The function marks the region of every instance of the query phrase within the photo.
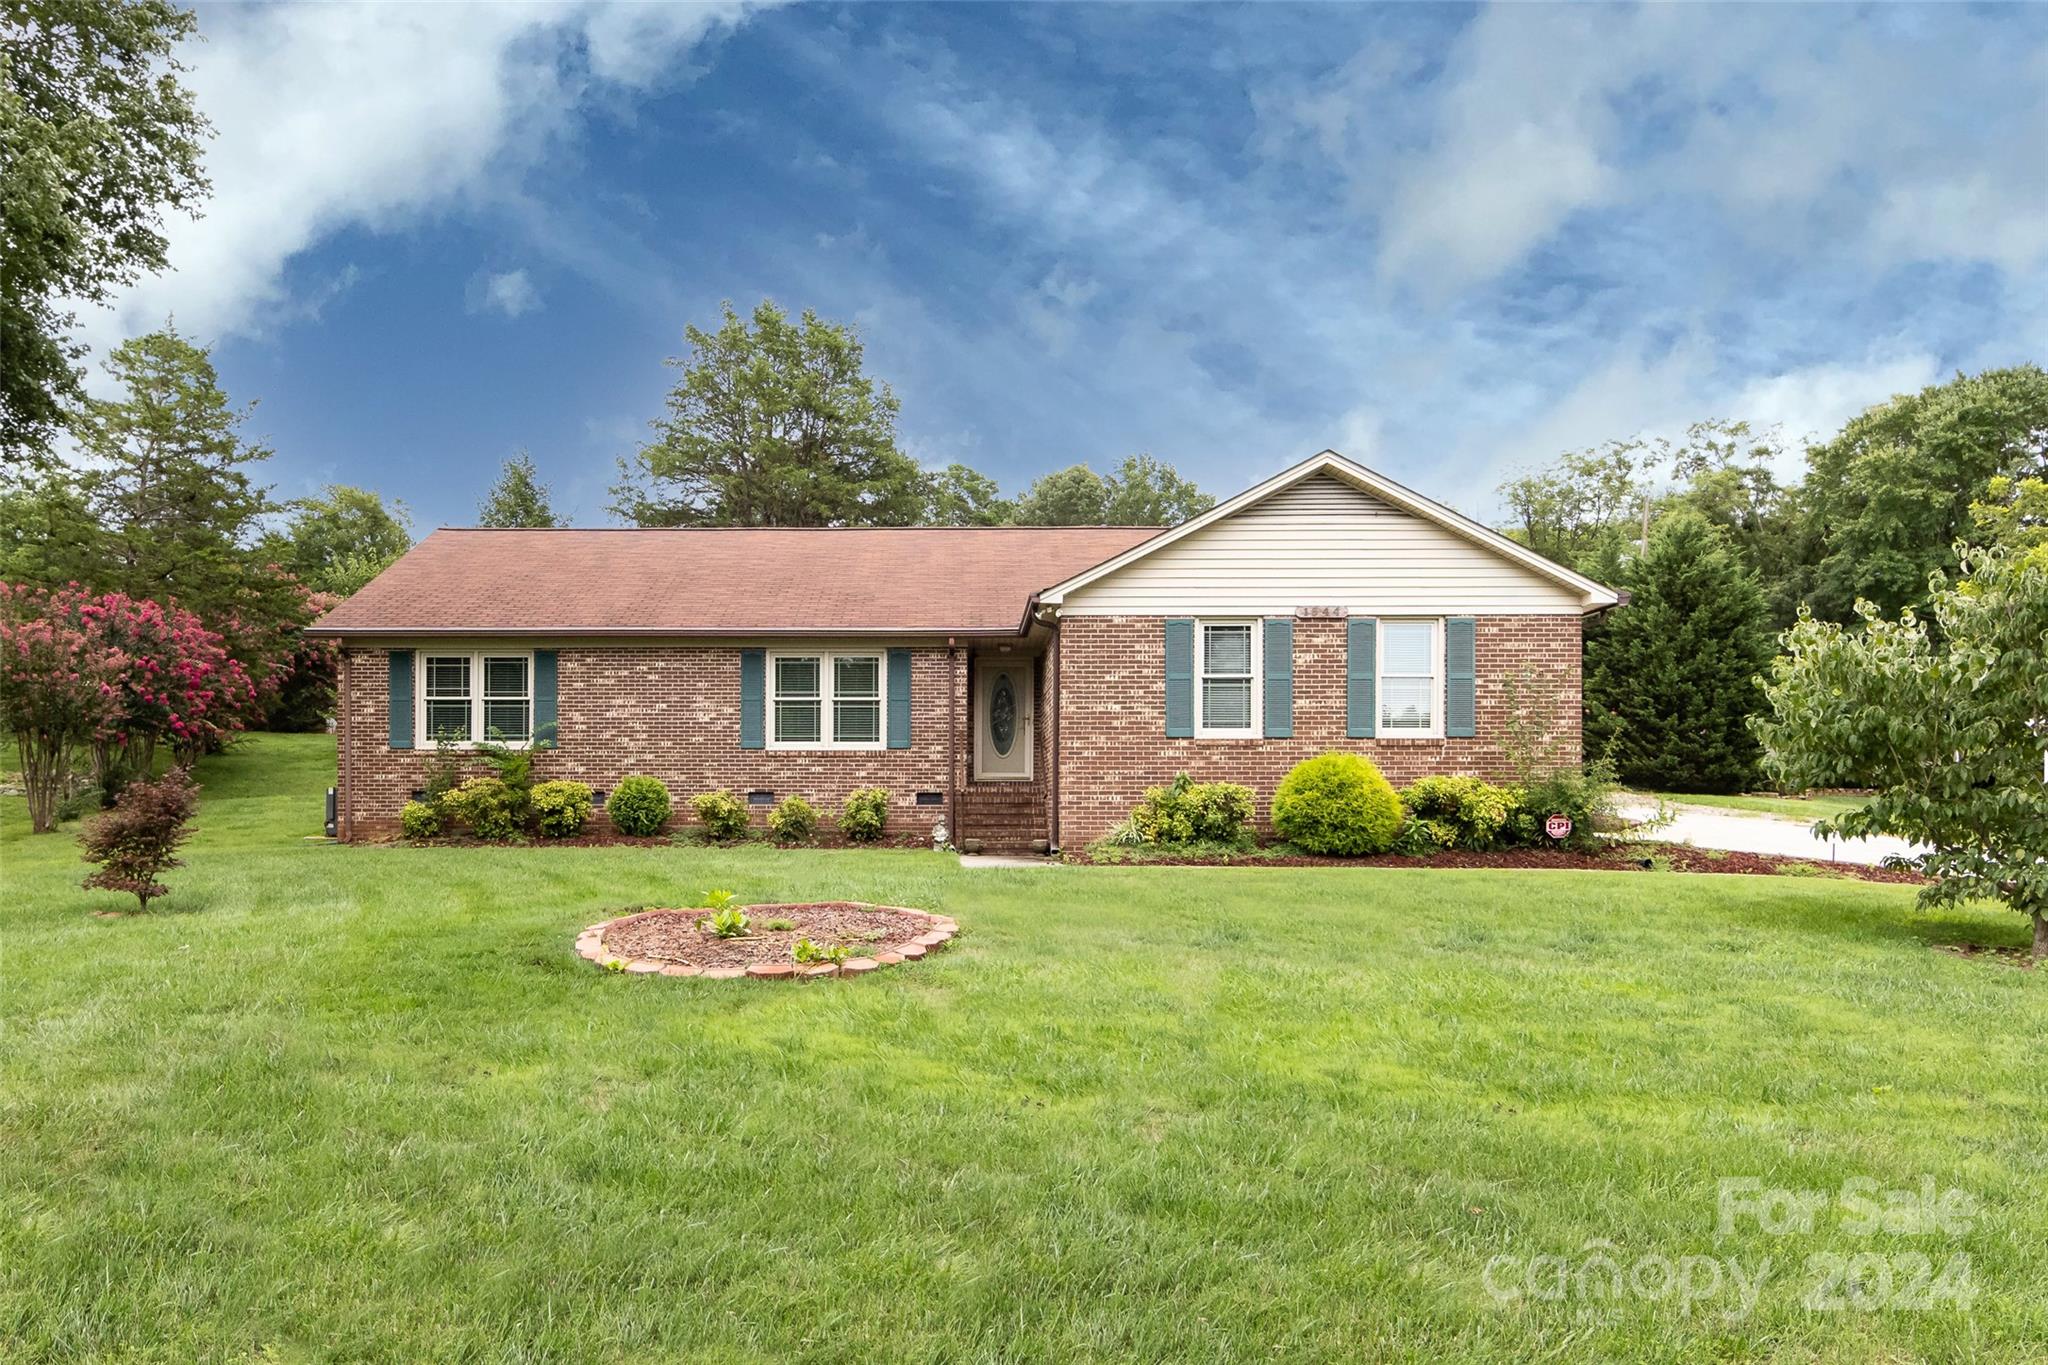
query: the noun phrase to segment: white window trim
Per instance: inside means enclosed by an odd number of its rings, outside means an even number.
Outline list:
[[[414,657],[415,745],[420,748],[437,748],[439,743],[427,725],[427,683],[429,659],[467,658],[470,662],[469,738],[448,741],[450,749],[469,751],[489,739],[484,730],[485,660],[521,658],[526,662],[526,693],[530,733],[535,724],[535,658],[530,650],[417,650]],[[510,749],[533,748],[534,741],[531,732],[526,740],[502,740],[503,747]]]
[[[881,751],[888,746],[889,686],[887,650],[875,649],[806,650],[792,649],[768,653],[764,686],[764,722],[767,749],[786,751]],[[787,658],[819,660],[820,739],[816,741],[777,741],[775,720],[777,660]],[[835,706],[836,660],[843,658],[873,658],[877,665],[878,738],[871,742],[841,742],[832,739]]]
[[[1263,646],[1261,618],[1241,617],[1211,617],[1195,619],[1193,694],[1195,738],[1241,740],[1263,738]],[[1203,699],[1206,673],[1206,631],[1209,626],[1250,626],[1250,725],[1246,728],[1212,727],[1205,723]]]
[[[1397,617],[1378,619],[1376,631],[1375,651],[1374,734],[1380,740],[1440,740],[1444,738],[1445,708],[1447,699],[1444,627],[1443,618]],[[1390,728],[1384,722],[1384,707],[1387,651],[1385,647],[1385,631],[1389,625],[1427,625],[1431,627],[1431,643],[1429,655],[1434,686],[1431,713],[1432,724],[1428,729]],[[1411,677],[1415,675],[1403,674],[1394,676]]]

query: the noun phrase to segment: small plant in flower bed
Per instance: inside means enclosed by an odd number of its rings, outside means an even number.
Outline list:
[[[540,783],[531,788],[530,805],[539,834],[549,837],[571,837],[581,833],[594,808],[592,788],[588,784],[576,781],[555,780]]]
[[[703,892],[699,902],[700,908],[721,910],[733,905],[737,899],[736,894],[729,889],[715,888]]]
[[[800,844],[810,842],[815,835],[818,824],[818,813],[812,805],[799,796],[787,796],[773,808],[768,819],[769,830],[776,841],[783,844]]]
[[[415,800],[406,802],[401,811],[400,822],[404,837],[411,840],[421,840],[434,838],[442,832],[444,820],[440,802]]]
[[[745,802],[730,792],[723,790],[704,793],[692,798],[692,807],[708,838],[717,842],[728,842],[745,837],[750,827],[749,811]]]
[[[509,840],[523,834],[528,800],[510,787],[501,778],[479,776],[468,779],[442,799],[441,806],[448,817],[465,826],[478,838],[488,840]]]
[[[658,778],[638,775],[623,777],[605,804],[606,813],[615,830],[627,836],[642,837],[656,835],[669,818],[672,809],[669,790]]]
[[[187,835],[186,825],[197,807],[198,793],[184,768],[176,766],[154,781],[133,781],[124,788],[113,809],[88,822],[81,836],[86,860],[101,866],[82,883],[87,888],[134,893],[141,911],[147,911],[151,900],[167,893],[169,888],[155,879],[164,871],[182,865],[173,852]]]
[[[886,826],[890,794],[882,788],[867,788],[854,791],[844,801],[838,823],[842,835],[850,842],[865,843],[880,840]]]
[[[737,906],[729,906],[698,920],[697,924],[700,929],[707,929],[720,939],[731,939],[746,936],[750,931],[750,918]]]
[[[762,929],[771,932],[786,932],[796,928],[796,922],[792,919],[781,917],[767,919],[762,922]]]
[[[801,965],[828,963],[834,965],[842,965],[850,956],[850,949],[844,944],[819,945],[807,937],[801,937],[792,946],[792,956],[795,962]]]
[[[1403,853],[1424,853],[1441,849],[1490,850],[1504,845],[1510,820],[1518,812],[1520,792],[1471,777],[1432,776],[1420,779],[1400,795],[1409,818],[1396,844]]]
[[[1249,846],[1251,842],[1250,824],[1254,806],[1253,792],[1243,785],[1226,782],[1195,782],[1184,772],[1177,775],[1171,784],[1150,788],[1129,819],[1131,829],[1143,842],[1179,845],[1199,842]]]
[[[1356,754],[1328,753],[1297,764],[1280,783],[1273,800],[1272,817],[1276,834],[1307,852],[1321,855],[1350,856],[1386,852],[1392,847],[1404,820],[1400,799],[1374,764]]]

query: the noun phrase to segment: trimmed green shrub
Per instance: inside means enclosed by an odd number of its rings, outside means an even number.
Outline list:
[[[508,840],[523,832],[526,801],[523,794],[511,789],[501,778],[480,776],[468,779],[443,798],[442,806],[450,817],[469,828],[479,838],[490,840]]]
[[[657,834],[669,818],[672,809],[669,790],[658,778],[638,775],[623,777],[604,806],[614,830],[629,836],[642,837]]]
[[[768,816],[768,825],[771,833],[777,842],[787,844],[807,843],[814,837],[818,823],[818,812],[800,796],[790,795],[776,805]]]
[[[700,794],[692,799],[692,806],[698,820],[704,826],[707,836],[715,841],[730,841],[744,837],[749,830],[750,818],[748,808],[744,801],[729,792],[723,790]]]
[[[401,830],[407,839],[428,839],[440,835],[445,819],[439,802],[409,801],[402,807],[400,820]]]
[[[1356,754],[1328,753],[1297,764],[1281,782],[1273,799],[1272,816],[1276,833],[1310,853],[1347,856],[1384,852],[1391,847],[1404,821],[1401,803],[1394,790],[1373,763]]]
[[[534,785],[530,795],[530,804],[539,834],[549,837],[570,837],[581,833],[594,807],[592,789],[588,784],[576,781],[552,780]]]
[[[1436,847],[1484,850],[1499,846],[1508,823],[1519,808],[1519,792],[1471,777],[1432,776],[1420,779],[1400,794],[1411,821],[1421,826],[1430,844]],[[1411,844],[1403,838],[1404,852]]]
[[[1169,785],[1150,788],[1130,819],[1136,833],[1145,842],[1177,844],[1195,842],[1239,843],[1246,838],[1253,811],[1254,795],[1246,786],[1225,782],[1195,783],[1183,772]]]
[[[838,823],[841,834],[851,842],[874,842],[881,837],[886,827],[889,804],[889,792],[880,788],[867,788],[854,791],[844,801]]]

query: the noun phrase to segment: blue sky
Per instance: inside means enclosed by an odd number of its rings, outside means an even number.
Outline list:
[[[349,481],[406,499],[421,527],[466,523],[504,456],[526,447],[578,522],[601,524],[613,467],[659,411],[685,324],[765,296],[860,326],[870,368],[902,398],[902,443],[923,462],[968,461],[1015,489],[1049,468],[1149,451],[1225,494],[1328,445],[1483,517],[1502,477],[1572,447],[1722,416],[1824,432],[1863,406],[1954,372],[2048,356],[2048,13],[2035,7],[1164,6],[604,6],[559,4],[203,7],[192,81],[217,128],[209,213],[172,226],[174,267],[83,325],[96,347],[173,315],[209,342],[233,395],[262,400],[251,430],[271,443],[282,496]]]

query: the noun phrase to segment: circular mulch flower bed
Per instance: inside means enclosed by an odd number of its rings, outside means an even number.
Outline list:
[[[918,959],[949,941],[959,931],[955,920],[921,910],[847,902],[742,906],[750,922],[746,934],[724,939],[700,924],[715,912],[702,909],[658,909],[625,916],[585,928],[576,941],[580,956],[605,967],[617,962],[628,973],[703,977],[711,979],[853,976]],[[796,963],[793,945],[806,938],[822,948],[843,944],[851,953],[843,963]],[[790,928],[769,928],[770,922],[790,922]]]

